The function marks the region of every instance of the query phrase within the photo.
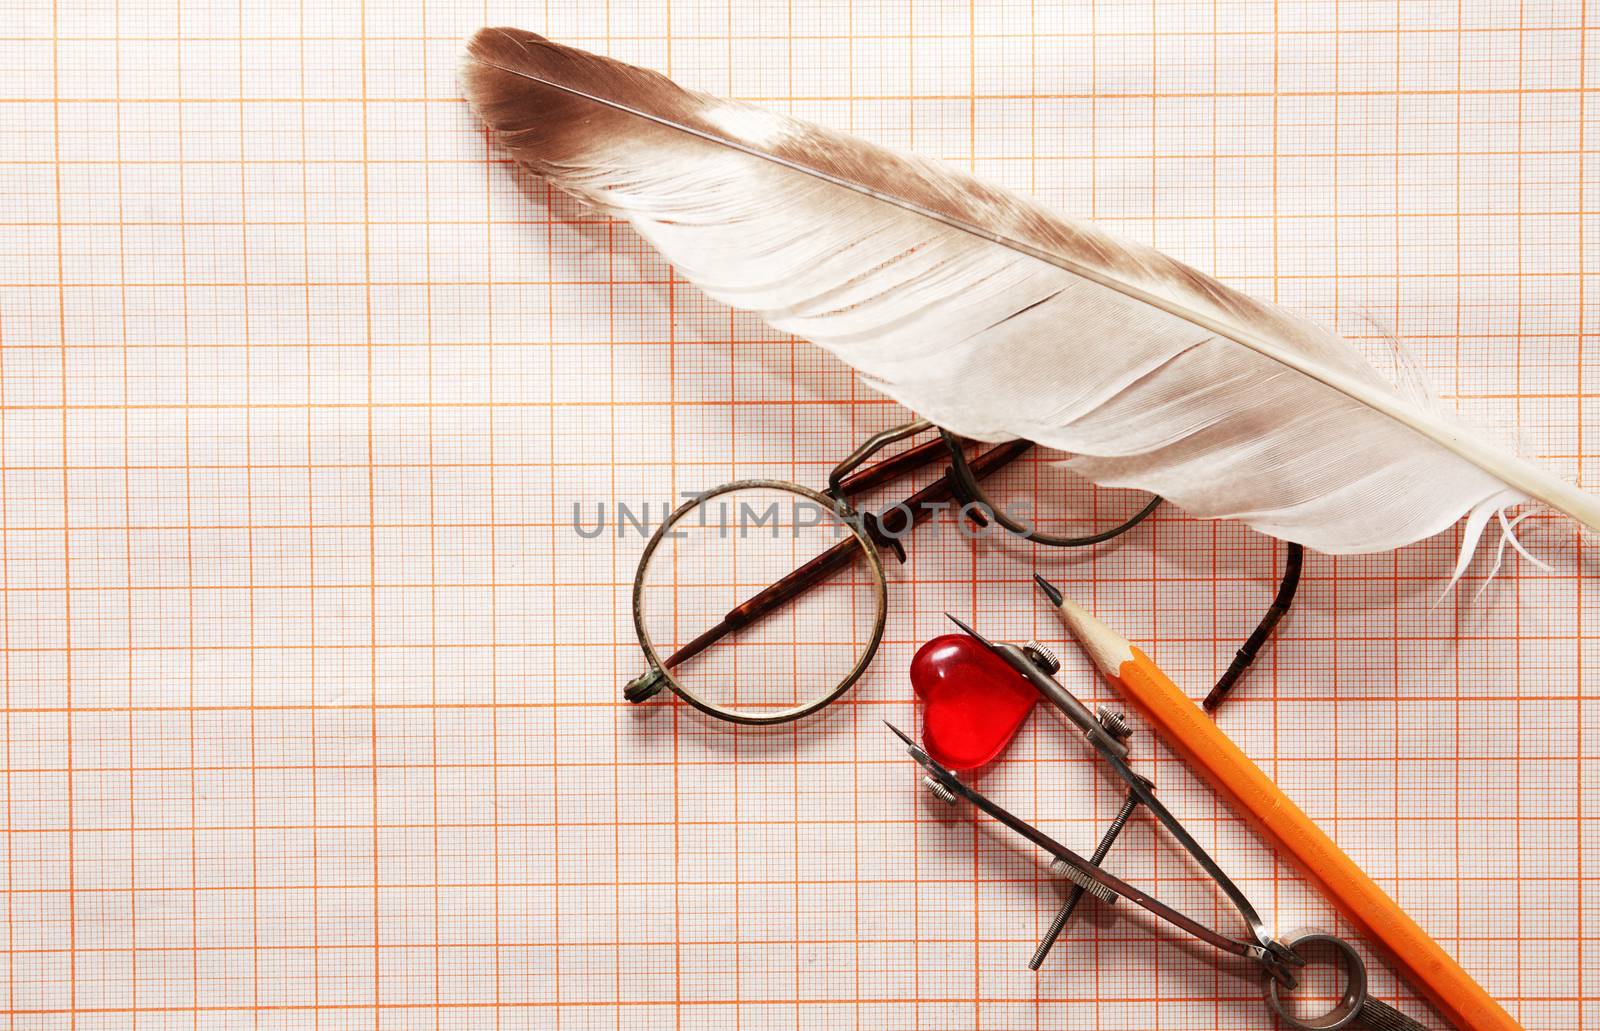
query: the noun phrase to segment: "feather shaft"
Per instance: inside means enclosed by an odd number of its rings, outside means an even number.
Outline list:
[[[1600,530],[1600,499],[1513,454],[1501,451],[1391,387],[1339,339],[1150,250],[1120,241],[949,170],[782,117],[683,90],[659,75],[511,30],[485,29],[470,44],[466,82],[475,106],[523,163],[583,197],[623,215],[713,295],[761,311],[773,324],[809,336],[856,366],[872,383],[931,419],[969,423],[950,427],[971,436],[1024,436],[1086,455],[1076,466],[1101,483],[1126,482],[1171,494],[1171,480],[1190,495],[1173,499],[1203,515],[1240,517],[1261,529],[1332,551],[1378,550],[1435,533],[1506,487]],[[1268,499],[1227,498],[1184,475],[1185,447],[1213,457],[1239,458],[1239,428],[1265,425],[1233,400],[1171,391],[1196,369],[1226,366],[1235,380],[1263,375],[1225,353],[1208,363],[1173,360],[1208,343],[1195,330],[1237,346],[1354,404],[1337,417],[1348,422],[1369,411],[1463,461],[1463,468],[1446,470],[1450,511],[1416,511],[1403,528],[1385,536],[1350,511],[1382,492],[1396,511],[1395,490],[1439,488],[1440,484],[1406,484],[1404,464],[1382,454],[1393,442],[1373,440],[1374,461],[1386,467],[1382,484],[1337,479],[1355,469],[1316,476],[1283,468]],[[1031,338],[1073,306],[1131,334],[1123,354],[1156,370],[1130,379],[1131,367],[1084,370],[1088,382],[1028,411],[980,413],[939,377],[959,377],[975,356],[1028,382],[1042,356]],[[1212,414],[1184,414],[1168,442],[1147,448],[1144,460],[1118,460],[1074,446],[1122,433],[1115,422],[1094,430],[1112,396],[1126,396],[1128,412],[1174,395],[1214,405]],[[920,239],[913,226],[782,181],[785,201],[832,218],[817,241],[772,215],[753,167],[728,165],[729,156],[748,159],[928,221]],[[1013,264],[1026,258],[1193,328],[1169,340],[1170,328]],[[605,135],[630,130],[602,121],[601,110],[638,121],[639,163],[635,171],[611,171],[631,158]],[[1287,381],[1285,418],[1292,426],[1311,396]],[[1320,534],[1307,526],[1319,511],[1338,509],[1342,529]],[[1271,454],[1286,453],[1282,427],[1261,445]],[[1020,257],[1007,260],[972,250],[978,240]],[[693,152],[649,133],[659,130],[705,149]],[[721,216],[743,231],[740,239],[717,235]],[[974,240],[970,246],[938,235],[940,226]],[[704,168],[704,183],[684,179],[695,166]],[[953,315],[958,293],[969,313]],[[570,102],[597,107],[582,116]]]

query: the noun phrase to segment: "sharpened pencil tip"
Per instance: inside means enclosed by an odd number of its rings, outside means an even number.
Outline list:
[[[1059,607],[1062,603],[1064,596],[1062,592],[1041,575],[1035,574],[1033,580],[1049,599],[1053,605]]]
[[[1047,581],[1036,577],[1040,587],[1049,595],[1061,620],[1101,671],[1114,677],[1123,663],[1131,656],[1131,645],[1071,598],[1067,597]]]

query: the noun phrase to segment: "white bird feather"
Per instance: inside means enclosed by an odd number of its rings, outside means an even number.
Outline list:
[[[684,90],[661,75],[512,29],[491,28],[471,40],[462,78],[474,109],[521,164],[570,194],[625,220],[708,295],[830,350],[882,392],[954,433],[987,441],[1023,438],[1074,454],[1067,466],[1098,484],[1157,492],[1197,517],[1237,519],[1263,532],[1329,553],[1380,552],[1433,536],[1470,514],[1464,552],[1470,552],[1490,517],[1504,507],[1534,499],[1600,529],[1600,499],[1484,440],[1388,382],[1346,341],[1295,315],[1244,295],[1148,247],[1122,241],[949,168],[755,107]]]

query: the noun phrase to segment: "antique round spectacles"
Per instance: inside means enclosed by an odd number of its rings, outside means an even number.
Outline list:
[[[626,685],[624,698],[639,703],[667,688],[712,717],[739,724],[780,724],[814,713],[843,695],[868,668],[883,638],[889,604],[882,552],[906,562],[905,542],[913,528],[939,515],[954,515],[962,532],[973,535],[996,526],[1015,537],[1052,547],[1081,547],[1113,539],[1146,519],[1162,502],[1157,496],[1107,530],[1076,535],[1084,516],[1013,464],[1034,445],[1021,439],[982,449],[923,420],[916,420],[874,435],[831,471],[825,491],[777,479],[740,479],[698,494],[665,517],[647,542],[632,586],[632,618],[649,670]],[[876,511],[861,510],[852,500],[941,461],[943,474],[902,500]],[[932,430],[937,435],[883,460],[871,461],[882,449]],[[1287,604],[1272,611],[1250,640],[1259,648]]]

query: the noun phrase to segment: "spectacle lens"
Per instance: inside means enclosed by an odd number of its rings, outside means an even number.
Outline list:
[[[782,481],[747,479],[712,490],[675,511],[652,536],[635,581],[634,616],[641,643],[677,693],[711,715],[739,723],[780,723],[812,713],[847,690],[865,669],[881,637],[886,611],[886,595],[880,558],[863,531],[825,495]]]

